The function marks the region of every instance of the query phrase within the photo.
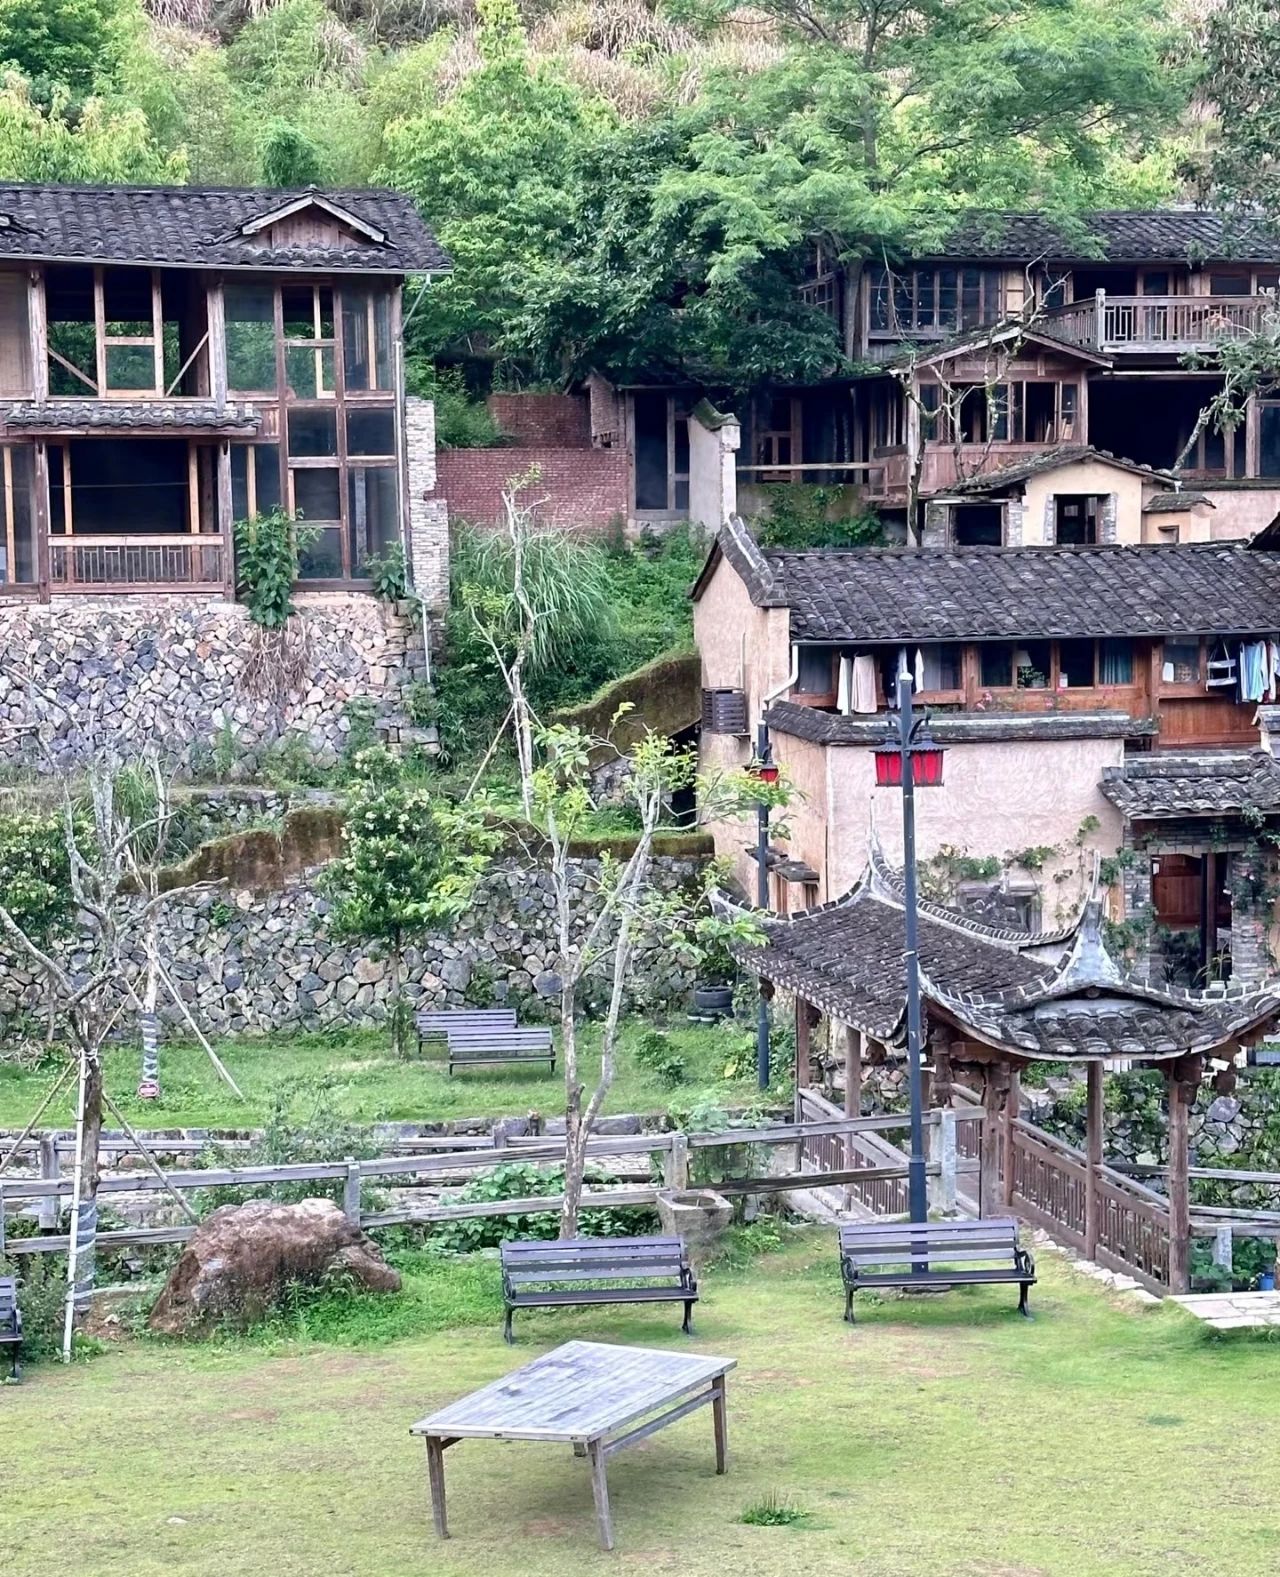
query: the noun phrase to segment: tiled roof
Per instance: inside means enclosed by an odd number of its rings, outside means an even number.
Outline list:
[[[1143,506],[1143,513],[1178,512],[1199,505],[1206,505],[1213,510],[1217,507],[1205,493],[1192,491],[1170,491],[1153,495]]]
[[[4,427],[26,431],[124,430],[128,432],[206,430],[227,434],[253,436],[261,429],[261,414],[250,405],[232,402],[222,406],[211,400],[143,401],[78,399],[48,402],[43,405],[25,401],[0,409]]]
[[[1088,460],[1097,460],[1113,467],[1163,481],[1169,480],[1166,473],[1155,471],[1151,468],[1089,445],[1058,445],[1017,459],[1001,467],[961,481],[938,491],[946,496],[994,493],[1039,475],[1051,472],[1066,465]]]
[[[930,727],[935,738],[942,744],[996,741],[1135,738],[1157,733],[1155,719],[1140,720],[1116,709],[1091,712],[1034,713],[1001,711],[931,714]],[[769,709],[765,719],[772,731],[820,744],[875,745],[885,736],[885,715],[842,715],[787,701],[777,701]]]
[[[1244,224],[1229,226],[1222,215],[1209,210],[1165,209],[1100,211],[1082,216],[1083,236],[1066,232],[1047,215],[1020,213],[970,215],[960,221],[940,247],[921,250],[919,256],[995,261],[1064,260],[1096,258],[1112,262],[1193,262],[1234,258],[1263,262],[1280,262],[1280,237],[1273,231]]]
[[[1105,769],[1100,787],[1103,794],[1130,819],[1236,814],[1246,810],[1270,814],[1280,813],[1280,764],[1267,752],[1255,751],[1244,754],[1228,754],[1200,757],[1168,756],[1134,757],[1121,767]]]
[[[922,993],[929,1014],[943,1013],[969,1037],[1018,1055],[1057,1060],[1122,1056],[1164,1058],[1224,1046],[1249,1028],[1280,1016],[1280,991],[1237,988],[1211,995],[1149,985],[1131,978],[1106,949],[1100,903],[1089,901],[1065,956],[1056,965],[1032,960],[1027,951],[1063,937],[997,930],[935,905],[921,905],[919,933]],[[858,888],[844,899],[789,918],[765,920],[763,945],[735,944],[734,953],[747,970],[796,993],[828,1015],[886,1042],[899,1037],[905,1009],[905,927],[900,892],[874,862]]]
[[[399,273],[447,270],[450,262],[407,195],[389,190],[290,191],[271,188],[161,187],[107,187],[0,183],[0,257],[262,269],[318,268],[326,271]],[[313,194],[385,236],[381,244],[368,237],[346,247],[264,248],[260,235],[244,235],[241,228]]]
[[[1236,543],[1085,547],[824,550],[805,552],[764,550],[771,572],[772,589],[791,609],[791,639],[801,642],[885,643],[1038,637],[1089,638],[1215,634],[1260,634],[1280,628],[1280,553],[1260,552]]]

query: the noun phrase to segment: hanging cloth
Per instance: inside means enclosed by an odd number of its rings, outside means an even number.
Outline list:
[[[837,695],[837,708],[841,715],[848,715],[853,709],[852,691],[853,687],[853,662],[848,656],[842,655],[839,660]]]
[[[1263,699],[1268,683],[1267,673],[1268,661],[1265,641],[1253,641],[1239,645],[1239,691],[1241,702],[1257,702]]]
[[[854,659],[852,666],[852,711],[862,714],[874,714],[877,710],[876,677],[875,659],[870,654],[861,654]]]
[[[914,693],[919,694],[925,690],[925,666],[923,653],[921,649],[917,648],[915,653],[914,668]]]

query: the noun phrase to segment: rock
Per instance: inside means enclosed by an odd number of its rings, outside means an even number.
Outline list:
[[[222,1322],[244,1327],[277,1305],[288,1283],[317,1281],[335,1268],[371,1291],[399,1291],[400,1275],[383,1260],[380,1250],[330,1200],[308,1199],[290,1206],[262,1200],[218,1209],[203,1222],[185,1248],[151,1312],[148,1325],[155,1331],[171,1335],[198,1334]]]

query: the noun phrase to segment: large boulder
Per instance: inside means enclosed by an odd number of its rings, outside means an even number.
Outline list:
[[[174,1267],[150,1315],[149,1324],[157,1332],[174,1335],[196,1334],[218,1324],[247,1325],[277,1305],[290,1283],[315,1283],[332,1271],[349,1277],[358,1285],[373,1291],[399,1291],[400,1274],[384,1262],[380,1249],[329,1200],[309,1199],[289,1206],[261,1200],[217,1209],[200,1225]]]

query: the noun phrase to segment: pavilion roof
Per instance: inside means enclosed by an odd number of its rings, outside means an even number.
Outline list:
[[[922,994],[929,1015],[952,1022],[965,1037],[1017,1057],[1069,1061],[1119,1057],[1164,1059],[1220,1047],[1280,1014],[1280,981],[1259,989],[1229,988],[1206,994],[1150,984],[1131,975],[1106,947],[1101,904],[1091,897],[1077,922],[1066,932],[1026,932],[990,926],[940,904],[921,903],[919,934]],[[736,946],[735,955],[747,970],[793,992],[831,1016],[885,1042],[900,1038],[905,1012],[905,921],[901,875],[888,868],[874,845],[868,870],[849,895],[816,909],[764,921],[764,944]],[[1056,947],[1061,955],[1055,963],[1034,955]]]

